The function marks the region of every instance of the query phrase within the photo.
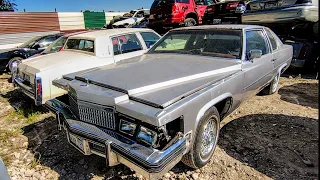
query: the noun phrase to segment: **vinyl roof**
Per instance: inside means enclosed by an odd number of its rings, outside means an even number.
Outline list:
[[[72,36],[71,37],[71,38],[75,37],[76,38],[84,38],[95,39],[102,36],[112,36],[125,33],[132,33],[139,32],[152,31],[151,29],[143,28],[118,28],[116,29],[109,29],[103,30],[91,31],[84,33],[79,34]]]

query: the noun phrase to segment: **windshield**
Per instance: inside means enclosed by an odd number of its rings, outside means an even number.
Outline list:
[[[94,42],[93,40],[81,39],[69,39],[66,44],[64,49],[68,49],[77,50],[88,52],[94,52]]]
[[[206,56],[210,56],[226,58],[232,58],[241,59],[242,49],[242,41],[241,37],[242,31],[240,30],[216,29],[210,30],[198,30],[178,31],[174,31],[170,32],[164,37],[157,42],[148,53],[169,53],[186,54],[190,54]]]
[[[17,47],[22,48],[29,48],[37,42],[37,41],[43,37],[40,36],[36,36],[38,37],[33,38],[30,40],[26,42],[19,46]]]
[[[59,38],[50,45],[47,49],[42,52],[42,54],[47,54],[57,52],[63,47],[67,39],[67,38],[62,36],[62,37]]]

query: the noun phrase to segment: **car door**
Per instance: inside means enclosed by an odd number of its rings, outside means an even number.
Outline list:
[[[113,51],[114,58],[115,62],[117,62],[126,59],[142,55],[143,54],[146,52],[146,48],[144,43],[142,43],[135,33],[130,33],[132,34],[125,34],[112,37],[111,40]]]
[[[282,48],[282,44],[283,45],[280,39],[276,36],[274,32],[272,32],[269,28],[265,28],[266,33],[270,42],[273,57],[273,61],[275,69],[275,70],[279,69],[282,64],[286,59],[286,54],[282,52],[281,46]]]
[[[262,89],[267,83],[271,81],[274,73],[274,64],[272,60],[273,56],[271,52],[269,43],[266,38],[265,32],[261,29],[256,29],[250,30],[245,31],[245,39],[244,43],[245,53],[248,54],[252,50],[262,50],[262,57],[251,60],[247,58],[244,60],[242,64],[245,75],[244,84],[244,90],[248,92],[256,92]]]

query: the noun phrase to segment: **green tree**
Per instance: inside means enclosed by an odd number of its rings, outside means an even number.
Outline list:
[[[86,10],[83,12],[92,12],[90,10]]]
[[[13,0],[0,0],[0,11],[16,11],[19,10],[15,7],[17,7],[17,3],[16,5],[13,1],[12,3]]]

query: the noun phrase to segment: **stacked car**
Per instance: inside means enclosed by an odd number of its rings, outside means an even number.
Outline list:
[[[58,34],[52,34],[43,36],[39,36],[32,39],[15,48],[9,49],[0,50],[0,72],[9,71],[13,70],[12,69],[12,64],[16,64],[15,63],[32,56],[39,53],[43,52],[50,44],[62,36],[64,35],[60,33]]]

